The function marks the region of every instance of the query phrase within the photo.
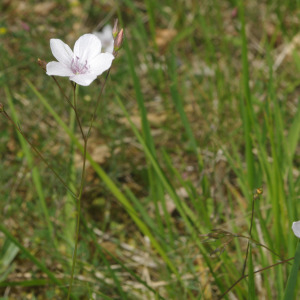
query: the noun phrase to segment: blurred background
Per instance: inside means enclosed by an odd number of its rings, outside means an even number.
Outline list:
[[[83,156],[77,146],[82,140],[70,108],[56,84],[37,63],[38,58],[48,62],[54,60],[49,43],[50,38],[60,38],[73,49],[74,42],[83,34],[101,30],[116,19],[125,32],[125,43],[113,63],[88,144],[88,152],[92,158],[87,164],[86,181],[82,202],[82,218],[74,290],[74,299],[217,299],[241,277],[248,240],[235,235],[249,236],[253,196],[258,187],[264,192],[254,204],[252,264],[246,273],[263,268],[294,255],[296,240],[290,229],[291,223],[299,218],[299,175],[300,151],[298,143],[300,130],[299,90],[300,48],[299,21],[300,1],[237,1],[155,0],[137,1],[133,0],[105,1],[95,0],[33,1],[2,0],[0,4],[0,101],[9,115],[72,189],[78,190]],[[39,159],[2,113],[0,119],[0,299],[64,299],[70,273],[75,229],[75,205],[73,199],[47,166]],[[284,264],[256,274],[253,286],[245,278],[226,295],[227,299],[247,299],[249,290],[260,299],[282,299],[290,265]],[[78,98],[80,116],[86,130],[104,79],[103,74],[88,87],[79,87]],[[56,77],[66,94],[72,98],[72,86],[68,78]],[[213,236],[206,236],[214,229],[226,230],[227,234],[219,231]],[[258,244],[267,245],[275,254]]]

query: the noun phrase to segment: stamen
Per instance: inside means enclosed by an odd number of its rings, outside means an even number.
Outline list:
[[[74,57],[71,62],[71,69],[74,74],[84,74],[88,72],[89,68],[87,60],[86,59],[84,64],[80,62],[80,59],[77,55],[74,60]]]

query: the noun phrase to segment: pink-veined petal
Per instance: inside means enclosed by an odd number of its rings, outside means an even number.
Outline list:
[[[52,76],[52,75],[57,76],[70,76],[74,75],[74,74],[71,69],[66,66],[63,64],[62,63],[53,61],[54,62],[49,62],[46,66],[46,74]]]
[[[69,46],[60,40],[58,39],[51,39],[50,42],[50,46],[54,57],[61,63],[67,66],[70,66],[73,56],[73,53]]]
[[[74,55],[80,58],[81,61],[89,61],[91,60],[101,52],[101,42],[95,35],[91,34],[85,34],[79,38],[76,42],[74,46]]]
[[[111,53],[99,53],[94,59],[90,61],[90,72],[98,76],[99,75],[103,74],[102,73],[110,68],[114,57]]]
[[[296,237],[300,238],[300,221],[296,221],[298,222],[293,222],[292,227],[292,229]]]
[[[70,79],[78,84],[83,86],[87,86],[91,84],[97,77],[95,74],[77,74],[79,75],[74,75],[70,77]]]

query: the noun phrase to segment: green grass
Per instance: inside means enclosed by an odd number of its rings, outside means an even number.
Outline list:
[[[49,38],[60,38],[72,46],[80,35],[92,31],[100,22],[113,24],[114,17],[125,30],[125,42],[114,62],[98,109],[88,145],[86,179],[82,200],[80,233],[72,299],[203,299],[232,298],[231,293],[238,299],[296,299],[300,296],[298,275],[299,246],[291,228],[292,222],[299,219],[300,176],[299,171],[300,106],[299,93],[300,49],[298,42],[300,1],[258,3],[254,1],[189,1],[143,1],[129,0],[119,1],[117,6],[86,0],[71,2],[48,1],[46,6],[38,6],[39,1],[31,0],[22,7],[15,4],[1,4],[0,39],[0,102],[4,104],[5,110],[25,136],[20,134],[2,113],[0,117],[0,206],[2,218],[0,224],[0,297],[7,299],[65,299],[70,276],[75,237],[76,218],[74,194],[78,192],[81,173],[83,146],[75,116],[55,83],[36,63],[37,58],[53,61],[49,45]],[[104,78],[100,76],[91,86],[78,88],[78,107],[83,126],[86,131]],[[65,94],[72,97],[72,87],[67,78],[57,78]],[[33,151],[24,137],[42,153],[49,166]],[[250,226],[253,241],[246,256]],[[283,261],[296,255],[296,259],[278,264],[278,254]],[[257,197],[257,188],[262,188],[263,194]],[[251,224],[253,198],[254,202],[254,216]]]

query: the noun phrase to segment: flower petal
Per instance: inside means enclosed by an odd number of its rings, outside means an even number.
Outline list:
[[[110,24],[107,24],[107,25],[103,27],[102,32],[104,36],[108,38],[112,37],[113,28],[112,27]]]
[[[114,47],[114,42],[113,33],[113,28],[108,24],[103,28],[101,32],[93,32],[93,34],[99,38],[101,42],[102,46],[102,51],[105,52],[113,53]]]
[[[70,76],[74,75],[74,74],[71,69],[66,66],[63,64],[59,62],[53,61],[54,62],[49,62],[46,66],[46,74],[52,76],[52,75],[63,76]]]
[[[99,75],[103,74],[102,73],[110,68],[114,57],[112,54],[108,53],[99,53],[94,59],[89,62],[90,66],[90,72],[98,76]]]
[[[83,86],[87,86],[91,84],[97,77],[97,75],[93,74],[77,74],[79,75],[74,75],[70,77],[70,79],[78,84]]]
[[[114,50],[114,40],[112,40],[112,41],[109,46],[108,45],[105,49],[105,52],[111,53],[112,54]]]
[[[99,54],[100,52],[101,54],[101,42],[95,35],[91,34],[85,34],[79,38],[76,42],[74,48],[74,55],[80,58],[81,61],[85,61],[85,60],[89,61]]]
[[[298,222],[293,222],[292,227],[292,229],[296,237],[300,238],[300,221],[296,221]]]
[[[61,63],[67,66],[70,66],[73,56],[73,53],[69,46],[60,40],[58,39],[51,39],[50,42],[50,46],[54,57]]]

